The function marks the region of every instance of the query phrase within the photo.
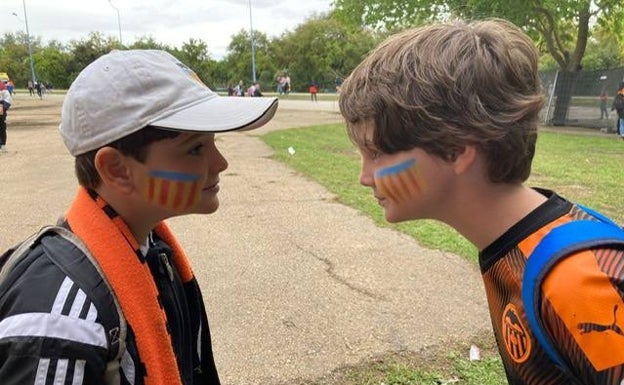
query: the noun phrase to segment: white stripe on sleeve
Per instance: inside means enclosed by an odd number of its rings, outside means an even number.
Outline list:
[[[38,337],[57,338],[80,343],[106,348],[108,345],[104,327],[101,324],[73,318],[58,314],[36,313],[25,313],[12,316],[0,321],[0,339],[15,337]]]

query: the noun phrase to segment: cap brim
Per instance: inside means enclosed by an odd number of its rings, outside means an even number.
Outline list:
[[[176,112],[166,117],[150,122],[150,125],[175,130],[194,132],[223,132],[239,130],[249,130],[261,127],[272,119],[278,107],[278,99],[262,97],[222,97],[218,96],[203,101],[185,109]]]

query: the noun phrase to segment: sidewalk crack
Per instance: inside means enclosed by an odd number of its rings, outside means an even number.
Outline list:
[[[322,262],[326,267],[325,271],[326,271],[330,278],[339,283],[360,294],[373,299],[381,301],[388,301],[387,298],[372,291],[357,285],[350,282],[346,279],[336,273],[334,263],[330,260],[304,248],[297,244],[295,245],[298,249],[310,255],[314,258]]]

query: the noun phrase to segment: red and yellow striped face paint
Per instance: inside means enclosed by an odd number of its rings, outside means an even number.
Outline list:
[[[424,182],[421,174],[416,164],[416,159],[410,159],[395,165],[379,169],[375,173],[375,184],[383,196],[393,201],[398,203],[407,201],[416,196],[424,187]]]
[[[145,196],[149,202],[168,208],[176,210],[184,210],[194,206],[199,202],[201,196],[200,175],[192,174],[155,170],[150,172],[148,181],[145,192]]]

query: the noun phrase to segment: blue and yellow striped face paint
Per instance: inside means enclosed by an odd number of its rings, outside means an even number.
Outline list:
[[[145,192],[146,199],[150,202],[168,208],[176,210],[184,210],[194,206],[199,202],[201,196],[200,175],[176,172],[154,170],[149,172],[149,178]]]
[[[397,203],[408,201],[417,195],[424,187],[424,182],[421,174],[419,170],[415,159],[410,159],[395,165],[379,169],[375,173],[375,184],[383,196]]]

